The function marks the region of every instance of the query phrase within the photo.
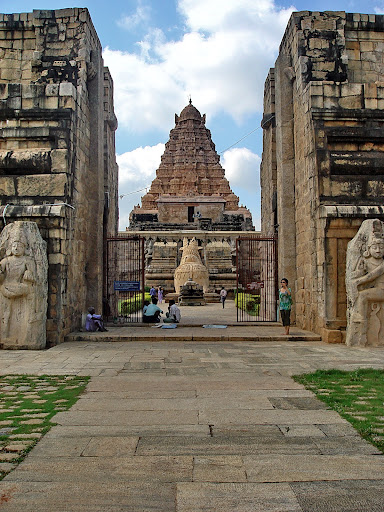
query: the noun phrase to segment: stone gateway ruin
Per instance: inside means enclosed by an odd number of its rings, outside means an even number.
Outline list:
[[[267,234],[278,233],[278,270],[281,277],[286,276],[293,285],[296,322],[298,326],[321,334],[325,342],[345,342],[347,303],[345,281],[347,243],[355,236],[363,221],[370,219],[384,220],[384,137],[383,133],[384,111],[384,45],[383,16],[337,12],[315,12],[305,11],[292,14],[281,43],[279,55],[265,82],[263,127],[264,135],[263,156],[261,168],[262,206],[262,231]]]
[[[384,17],[378,15],[305,11],[293,13],[286,29],[278,57],[265,82],[261,176],[263,237],[278,237],[278,265],[254,275],[250,284],[257,287],[262,276],[271,292],[268,307],[275,312],[274,287],[277,274],[288,278],[293,290],[296,326],[321,334],[324,341],[363,345],[378,345],[383,333],[382,266],[382,224],[384,220]],[[44,348],[63,342],[67,334],[80,328],[82,315],[91,304],[101,312],[108,284],[105,274],[108,240],[117,236],[118,206],[118,171],[115,154],[115,131],[118,124],[114,113],[112,77],[103,62],[101,45],[87,9],[75,8],[0,15],[0,348]],[[192,241],[201,260],[203,282],[191,283],[210,292],[237,287],[236,239],[254,232],[251,215],[230,188],[205,119],[191,102],[176,117],[159,168],[147,194],[130,214],[130,225],[122,236],[141,241],[145,262],[145,283],[174,291],[175,270],[180,264],[184,237]],[[21,318],[25,324],[24,335],[16,332]],[[257,263],[269,258],[260,249]],[[176,285],[183,286],[184,273]]]
[[[47,347],[62,342],[66,334],[80,327],[82,314],[90,304],[101,310],[103,290],[103,241],[107,233],[117,233],[117,172],[114,137],[117,123],[113,108],[113,89],[111,76],[103,63],[101,46],[87,9],[35,10],[31,13],[0,15],[0,222],[2,228],[17,222],[35,223],[47,247],[48,279],[46,318]],[[24,280],[33,284],[37,280],[28,264]],[[9,335],[1,332],[0,346],[7,346]],[[2,259],[2,265],[9,268],[9,264]],[[20,302],[30,298],[27,294]],[[11,299],[12,308],[17,304]]]

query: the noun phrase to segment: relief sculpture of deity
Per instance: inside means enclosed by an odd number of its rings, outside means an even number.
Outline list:
[[[36,223],[19,221],[7,225],[3,230],[0,236],[0,344],[1,348],[20,349],[37,349],[44,348],[46,344],[47,281],[47,271],[48,267],[46,251],[46,244],[42,239]]]
[[[348,244],[346,270],[347,310],[347,322],[346,345],[371,346],[384,345],[384,223],[377,219],[370,219],[364,221],[355,237]]]

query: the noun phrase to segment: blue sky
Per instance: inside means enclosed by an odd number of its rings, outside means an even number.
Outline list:
[[[35,9],[57,9],[69,7],[88,7],[103,48],[105,64],[109,66],[114,80],[115,92],[115,108],[119,123],[116,139],[117,158],[120,168],[119,187],[120,229],[124,230],[128,223],[129,212],[144,192],[135,192],[150,184],[153,178],[170,131],[174,126],[174,114],[179,113],[187,103],[190,94],[195,107],[207,115],[206,125],[210,130],[232,188],[242,203],[251,210],[256,228],[260,227],[260,203],[259,168],[262,151],[262,131],[259,127],[262,114],[263,88],[265,78],[277,55],[279,44],[291,12],[306,10],[317,11],[336,10],[349,12],[384,13],[384,0],[368,0],[363,3],[355,0],[287,1],[276,3],[271,0],[171,0],[83,1],[79,2],[47,0],[33,2],[21,0],[0,1],[0,13],[29,12]],[[249,133],[239,144],[227,149]]]

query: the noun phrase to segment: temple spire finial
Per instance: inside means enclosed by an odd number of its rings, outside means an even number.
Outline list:
[[[189,99],[189,104],[192,105],[192,103],[191,94],[188,95]]]

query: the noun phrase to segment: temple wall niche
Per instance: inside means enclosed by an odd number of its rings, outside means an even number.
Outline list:
[[[298,326],[320,333],[325,341],[340,342],[345,340],[346,316],[346,295],[344,281],[346,247],[364,219],[383,217],[384,139],[382,134],[384,94],[382,78],[384,37],[381,16],[335,12],[314,13],[305,11],[292,14],[280,47],[280,54],[266,81],[263,119],[264,143],[261,173],[262,197],[262,230],[272,234],[273,219],[277,219],[277,231],[279,239],[279,276],[288,278],[293,285],[296,322]]]
[[[90,304],[101,309],[103,264],[103,232],[117,232],[117,169],[114,153],[114,123],[112,84],[108,71],[104,67],[98,38],[87,9],[63,9],[59,10],[35,10],[31,13],[0,14],[0,188],[2,225],[18,220],[36,222],[47,245],[48,259],[48,301],[47,340],[48,346],[62,342],[66,334],[80,327],[81,315]]]

